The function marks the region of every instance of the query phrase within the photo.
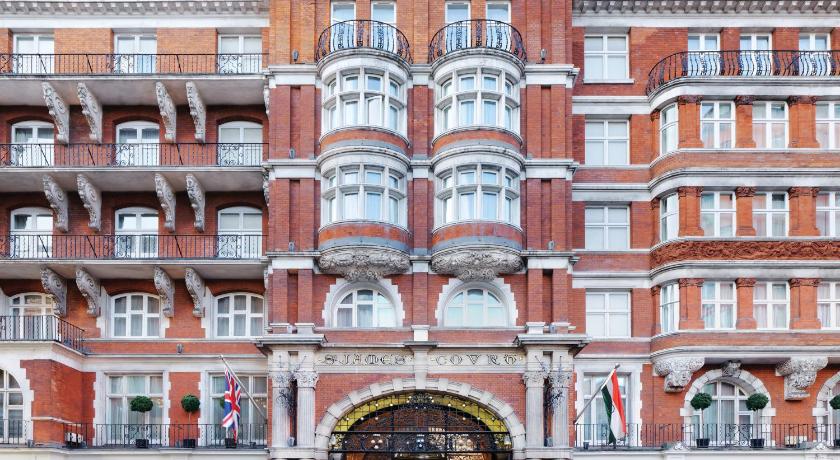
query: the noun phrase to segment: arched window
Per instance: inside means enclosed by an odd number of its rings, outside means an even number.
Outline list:
[[[479,287],[470,287],[457,292],[446,304],[444,315],[444,327],[504,327],[509,325],[508,311],[501,299],[501,296],[488,289]]]
[[[20,440],[24,433],[24,423],[23,419],[24,405],[23,394],[19,384],[13,376],[4,370],[0,370],[0,405],[0,416],[3,419],[0,425],[0,440],[5,440],[11,438]]]
[[[158,297],[143,293],[132,293],[116,296],[112,300],[112,337],[136,338],[153,337],[160,337],[161,310]]]
[[[117,131],[116,164],[120,166],[152,166],[160,164],[159,156],[160,144],[160,129],[158,124],[142,121],[133,121],[117,125]]]
[[[149,208],[135,207],[121,209],[116,212],[115,239],[115,257],[122,258],[152,258],[157,257],[158,249],[158,214],[156,210]]]
[[[53,340],[59,337],[55,334],[56,324],[54,309],[54,302],[52,296],[36,292],[14,295],[9,300],[8,313],[11,318],[7,321],[3,322],[0,331],[4,339],[45,340]]]
[[[373,289],[364,288],[354,290],[344,295],[334,309],[332,320],[334,327],[345,328],[355,327],[364,328],[387,327],[397,327],[396,310],[392,302],[380,292]]]
[[[238,206],[224,209],[218,212],[218,257],[223,258],[233,258],[248,259],[259,258],[262,253],[261,249],[262,235],[262,210],[255,208]]]
[[[226,123],[220,125],[218,131],[217,164],[221,166],[257,166],[261,164],[263,157],[262,149],[263,145],[263,128],[261,124],[243,121],[235,121]]]
[[[265,314],[263,298],[257,295],[246,293],[234,293],[216,297],[216,337],[249,337],[262,335],[265,323]]]
[[[15,166],[27,167],[46,166],[54,165],[54,126],[50,123],[39,121],[26,121],[12,125],[12,131],[11,164]]]
[[[718,380],[706,384],[701,391],[708,394],[712,397],[712,405],[700,413],[694,415],[694,423],[710,426],[722,427],[728,425],[747,425],[752,423],[753,412],[746,410],[747,392],[735,383],[722,380]],[[707,436],[714,439],[714,436]]]
[[[53,225],[53,217],[52,212],[49,208],[28,207],[14,210],[11,214],[10,246],[11,258],[47,258],[51,256],[51,249]]]

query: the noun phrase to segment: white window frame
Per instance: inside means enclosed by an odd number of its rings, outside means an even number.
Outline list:
[[[52,254],[52,250],[54,218],[53,213],[49,208],[35,207],[25,207],[13,210],[10,214],[9,232],[11,247],[10,246],[11,255],[15,258],[23,258],[27,259],[36,258],[49,258]],[[36,228],[28,229],[19,229],[15,228],[15,218],[20,215],[29,216],[34,224]],[[49,229],[40,229],[39,222],[49,217]]]
[[[33,167],[42,166],[52,166],[54,163],[55,126],[51,123],[36,120],[30,120],[14,123],[11,128],[11,150],[9,159],[12,165]],[[25,142],[19,142],[16,140],[18,131],[25,129],[32,130],[32,136]],[[48,138],[40,138],[41,131],[48,128],[54,133]]]
[[[445,169],[436,174],[437,191],[436,196],[438,227],[455,223],[477,221],[505,223],[519,227],[520,223],[520,176],[518,172],[500,165],[482,163],[480,164],[464,164]],[[489,195],[496,194],[496,219],[485,218],[484,199],[485,194]],[[460,204],[462,196],[467,196],[473,194],[473,216],[463,218]],[[497,178],[495,184],[483,183],[484,172],[490,173],[495,172]],[[474,179],[472,183],[461,183],[462,173],[474,173]]]
[[[458,70],[436,77],[435,132],[437,137],[454,130],[477,127],[493,127],[519,134],[520,103],[519,98],[519,81],[515,75],[498,68],[483,67],[469,70]],[[485,107],[487,103],[495,103],[495,120],[489,122],[485,118]],[[462,105],[472,103],[472,120],[462,118],[466,112]],[[484,87],[485,79],[495,79],[495,89]],[[473,78],[472,88],[462,88],[462,80]]]
[[[467,20],[471,19],[471,2],[467,1],[457,0],[446,0],[445,3],[445,20],[446,24],[451,24],[457,21],[452,20],[449,15],[450,12],[449,7],[453,5],[465,5],[467,12]]]
[[[757,234],[758,237],[784,237],[788,236],[789,232],[790,207],[788,194],[785,192],[759,192],[754,196],[765,196],[765,207],[758,207],[758,201],[754,199],[753,214],[753,225],[757,233],[760,228],[755,224],[760,220],[764,220],[766,234],[763,235]],[[785,230],[783,235],[772,235],[773,227],[773,216],[784,214],[785,220]],[[785,209],[778,209],[772,208],[772,195],[784,194]]]
[[[31,340],[52,340],[61,339],[61,331],[57,327],[58,323],[56,319],[55,303],[52,295],[36,292],[25,292],[13,296],[8,299],[8,307],[5,314],[10,317],[2,328],[8,340],[18,339]],[[6,418],[0,418],[0,420],[9,420]]]
[[[678,194],[673,193],[660,198],[660,204],[659,217],[660,233],[659,238],[660,242],[664,242],[675,239],[679,236],[679,199]]]
[[[407,228],[407,177],[403,171],[384,165],[380,166],[372,164],[346,164],[323,171],[321,183],[322,189],[322,227],[336,223],[351,221],[372,221],[385,223]],[[379,219],[368,218],[368,194],[380,194],[380,200]],[[356,203],[357,215],[350,215],[344,205],[346,196],[356,195]],[[379,174],[380,178],[380,183],[367,182],[368,173]],[[348,174],[352,176],[355,172],[355,182],[345,182]],[[394,215],[393,200],[396,200],[396,213]]]
[[[589,250],[606,251],[629,250],[631,244],[630,240],[631,212],[630,206],[626,205],[597,205],[597,206],[585,206],[585,216],[591,212],[600,211],[602,218],[602,222],[591,222],[589,218],[585,218],[585,249]],[[617,245],[610,238],[611,230],[624,230],[624,244]],[[626,220],[622,222],[612,222],[610,219],[610,210],[622,210],[625,212]],[[595,240],[589,238],[589,229],[596,229],[601,231],[602,237],[600,244],[596,244]]]
[[[156,338],[163,337],[164,327],[163,323],[162,306],[159,297],[154,295],[142,292],[130,292],[114,296],[110,300],[110,333],[112,339],[126,340]],[[135,314],[131,314],[131,301],[133,297],[138,297],[142,298],[142,309]],[[141,335],[130,335],[132,322],[139,319],[141,322]],[[116,324],[118,318],[125,320],[125,335],[117,335]],[[116,313],[116,304],[118,299],[126,299],[125,304],[126,308],[125,313]],[[157,319],[158,326],[156,334],[151,334],[148,327],[150,319]],[[157,313],[149,311],[150,299],[157,301]]]
[[[700,136],[703,143],[703,148],[710,149],[730,149],[735,147],[736,131],[736,126],[735,107],[733,102],[729,101],[702,101],[700,104]],[[722,128],[726,125],[730,125],[730,134],[727,146],[720,134],[724,131]],[[704,139],[704,125],[712,127],[711,139],[707,140]],[[712,118],[703,118],[704,107],[712,106]],[[727,118],[721,118],[721,106],[728,106],[730,116]]]
[[[585,64],[584,69],[584,83],[597,82],[601,82],[624,81],[629,80],[629,36],[626,34],[588,34],[584,36],[584,61],[595,59],[600,59],[603,73],[599,75],[591,75],[590,66]],[[609,77],[609,67],[610,58],[622,57],[624,62],[623,71],[622,75],[618,77]],[[624,40],[624,49],[620,51],[609,51],[609,40],[618,38]],[[591,51],[586,49],[586,40],[600,39],[601,45],[600,50]]]
[[[335,24],[343,21],[338,21],[335,14],[336,6],[351,6],[353,10],[353,19],[350,20],[356,19],[356,6],[355,1],[330,1],[330,21],[331,25]]]
[[[239,443],[247,445],[252,442],[264,445],[267,436],[268,424],[254,407],[250,398],[245,397],[244,390],[240,402],[242,410],[240,422]],[[208,388],[206,393],[208,398],[206,402],[211,409],[207,410],[206,421],[212,425],[219,426],[221,419],[220,415],[222,412],[220,402],[224,397],[224,373],[212,373],[207,376]],[[261,410],[268,415],[268,381],[266,375],[240,372],[237,376],[247,391],[258,403],[262,403]],[[215,382],[221,379],[221,392],[216,390]],[[264,385],[257,385],[255,381],[259,379],[265,381]],[[203,418],[205,410],[201,410]]]
[[[115,245],[114,249],[116,257],[125,258],[154,258],[158,256],[159,224],[159,214],[157,210],[151,208],[139,207],[120,208],[115,212],[114,227]],[[156,219],[155,229],[136,228],[131,229],[119,228],[120,216],[134,216],[139,227],[142,227],[143,215],[154,214]]]
[[[260,71],[262,67],[262,36],[256,32],[252,34],[220,34],[218,37],[218,52],[217,56],[219,72],[225,74],[252,73],[256,73]],[[238,51],[234,53],[222,53],[222,40],[232,38],[238,38]],[[246,39],[257,39],[260,45],[258,51],[245,51],[245,43]]]
[[[263,158],[263,145],[264,133],[262,124],[248,121],[230,121],[219,125],[217,131],[217,164],[224,166],[257,166],[261,165]],[[245,129],[259,129],[261,134],[259,143],[245,142]],[[226,130],[233,129],[238,130],[238,142],[228,142],[222,140],[222,129]]]
[[[677,104],[672,104],[663,108],[660,112],[660,124],[659,128],[660,144],[660,156],[665,155],[680,148],[679,141],[679,110]],[[673,119],[666,119],[669,113],[673,114]]]
[[[264,298],[260,295],[248,292],[231,292],[214,298],[214,319],[213,326],[215,337],[219,338],[232,339],[246,337],[255,337],[264,335],[266,322],[266,307]],[[235,318],[243,315],[245,323],[245,334],[235,334]],[[245,310],[238,314],[235,309],[235,297],[245,297]],[[228,304],[228,313],[220,313],[220,303],[226,299]],[[227,319],[227,330],[222,333],[221,323],[221,319]],[[262,311],[257,313],[253,311],[256,304],[255,300],[259,300],[259,304]],[[253,320],[259,320],[259,326],[254,331]]]
[[[130,373],[122,374],[106,374],[105,387],[106,423],[114,425],[129,425],[131,416],[130,401],[139,396],[146,396],[152,399],[154,403],[153,411],[135,415],[144,419],[143,424],[156,425],[160,426],[167,417],[165,409],[166,403],[166,387],[167,383],[163,374],[134,374]],[[128,391],[127,380],[131,377],[135,378],[144,377],[144,388],[142,392],[133,393]],[[126,427],[107,434],[108,441],[125,442],[125,431],[132,431]],[[136,437],[141,438],[147,436],[153,439],[157,436],[163,435],[162,430],[158,428],[145,431],[137,427]],[[122,410],[122,420],[113,420],[116,415],[111,412],[111,400],[121,400]],[[160,378],[160,392],[152,392],[152,378]],[[112,391],[111,381],[116,378],[120,379],[121,390],[117,392]],[[160,421],[153,421],[153,412],[159,411]]]
[[[720,75],[722,68],[720,50],[720,36],[716,33],[689,33],[687,37],[686,48],[688,51],[687,58],[688,60],[684,70],[688,76],[713,76]],[[707,39],[714,38],[714,46],[711,48],[707,48]],[[692,49],[691,43],[693,37],[700,46],[696,49]]]
[[[662,335],[675,332],[679,330],[680,306],[679,283],[669,283],[660,287],[660,326]]]
[[[709,430],[714,435],[716,431],[719,432],[726,426],[735,428],[735,425],[742,425],[751,423],[755,413],[741,408],[741,402],[746,400],[748,396],[747,392],[736,382],[729,380],[716,380],[706,384],[701,391],[705,392],[711,396],[717,409],[720,407],[720,401],[733,401],[734,412],[733,412],[734,420],[721,420],[721,415],[722,411],[718,409],[714,411],[706,410],[701,411],[693,410],[692,417],[692,422],[695,427]],[[738,442],[741,437],[749,434],[745,433],[739,433],[737,429],[734,429],[731,437],[722,442],[715,440],[715,443],[724,444],[727,442]],[[733,395],[723,395],[721,388],[722,385],[729,385],[734,387]],[[715,420],[709,420],[706,419],[711,413],[715,413]],[[707,388],[714,385],[714,389]]]
[[[823,329],[830,329],[835,330],[840,329],[840,282],[828,280],[821,280],[818,286],[817,293],[817,307],[818,317],[821,323]]]
[[[743,52],[739,54],[739,62],[741,66],[741,75],[752,76],[765,76],[772,75],[774,66],[771,52],[773,49],[772,34],[768,33],[742,33],[739,38],[739,50]],[[767,48],[760,48],[758,44],[760,39],[766,39],[767,43]],[[745,41],[749,42],[745,48]]]
[[[704,192],[701,194],[700,207],[701,227],[704,231],[704,237],[734,237],[736,232],[737,222],[737,212],[736,214],[737,202],[736,197],[734,192],[724,191],[716,191],[712,192]],[[731,233],[724,235],[722,222],[724,216],[729,216],[731,224]],[[731,198],[732,208],[721,208],[721,197],[728,194]],[[710,216],[712,220],[710,233],[706,233],[706,227],[704,224],[704,217]],[[704,207],[703,197],[712,196],[712,207]]]
[[[343,293],[333,306],[331,315],[332,327],[339,328],[394,328],[398,327],[398,314],[396,306],[390,297],[381,291],[369,286],[362,286]],[[371,306],[371,325],[363,326],[359,324],[359,305]],[[340,310],[351,310],[351,325],[346,326],[339,325],[339,316]],[[359,294],[363,291],[370,292],[372,297],[370,301],[359,301]],[[385,324],[385,317],[382,316],[385,310],[391,310],[391,316],[393,320],[393,324]],[[348,297],[352,298],[350,303],[342,303]],[[380,299],[384,300],[385,304],[379,302]]]
[[[840,219],[840,192],[836,191],[829,191],[827,192],[819,192],[817,196],[816,205],[816,215],[817,227],[821,232],[820,236],[829,237],[835,237],[840,236],[840,225],[837,224]],[[824,215],[825,225],[820,225],[821,214]],[[819,204],[823,200],[828,204]]]
[[[17,74],[52,74],[55,70],[55,40],[54,35],[41,33],[15,33],[13,36],[13,52],[16,56],[16,60],[13,63],[13,72]],[[36,52],[32,53],[24,53],[20,48],[20,41],[23,39],[32,39],[33,46]],[[42,47],[47,48],[42,51]]]
[[[156,123],[144,121],[131,121],[118,124],[115,133],[115,138],[117,151],[115,160],[118,165],[125,166],[156,166],[160,164],[160,125]],[[137,137],[121,142],[120,137],[121,132],[128,129],[136,130]],[[158,139],[143,139],[142,131],[151,129],[158,130]]]
[[[217,214],[217,231],[219,242],[219,248],[218,257],[223,258],[258,258],[262,256],[263,212],[261,208],[246,206],[235,206],[227,208],[220,209]],[[221,216],[224,214],[238,214],[239,224],[237,229],[221,229]],[[245,214],[256,214],[257,212],[261,216],[259,230],[245,229],[244,218]]]
[[[840,148],[840,102],[827,101],[816,103],[816,123],[817,139],[820,144],[820,149],[836,149]],[[819,134],[821,128],[825,130],[824,141],[823,143]],[[822,106],[826,108],[826,116],[821,116],[820,114]]]
[[[27,423],[24,418],[25,407],[31,403],[25,396],[19,382],[6,370],[0,369],[0,411],[0,422],[0,440],[13,444],[23,441],[25,435],[32,436],[31,432],[27,432]]]
[[[753,103],[753,136],[758,149],[785,149],[789,144],[789,111],[788,106],[785,102],[779,101],[763,101]],[[783,124],[784,130],[784,135],[783,146],[773,146],[773,125]],[[775,105],[781,105],[784,110],[784,119],[779,119],[771,118],[772,111],[771,107]],[[763,134],[755,135],[760,128]],[[763,108],[762,113],[758,113],[757,108]]]
[[[587,334],[595,338],[630,338],[632,335],[632,299],[630,291],[612,291],[586,290],[586,320]],[[626,318],[626,331],[612,335],[611,328],[611,322],[620,317]],[[611,301],[612,297],[623,297],[626,299],[627,311],[614,309],[613,310]],[[599,296],[603,297],[604,310],[597,310],[593,308],[590,302],[590,297]],[[596,321],[604,324],[605,335],[594,335],[592,325]]]
[[[754,290],[754,317],[757,322],[757,328],[764,330],[786,330],[790,328],[790,288],[789,283],[782,281],[761,281],[756,283]],[[785,307],[785,327],[775,327],[774,324],[776,320],[774,305],[782,305],[783,303]],[[784,300],[772,299],[772,289],[773,285],[781,285],[782,283],[785,287],[786,297]],[[763,304],[766,311],[766,315],[767,321],[766,325],[762,325],[759,319],[760,315],[757,313]],[[756,288],[761,285],[764,285],[768,298],[764,299],[757,298],[760,290]]]
[[[586,404],[594,397],[595,401],[588,406],[581,420],[582,425],[576,428],[578,440],[587,441],[601,447],[608,442],[604,434],[609,425],[606,421],[606,412],[603,402],[603,394],[598,389],[609,373],[586,372],[582,375],[581,382],[582,404]],[[633,403],[628,395],[632,395],[630,387],[632,374],[617,373],[622,402],[628,424],[632,427],[631,414],[635,413],[630,407]]]
[[[628,120],[600,119],[586,119],[585,124],[585,164],[589,166],[602,166],[629,165],[629,157],[630,133]],[[616,162],[611,161],[610,145],[623,144],[623,158]],[[610,128],[615,125],[621,125],[624,129],[624,134],[619,136],[614,136],[610,134]],[[602,158],[600,162],[594,158],[594,152],[590,154],[590,146],[600,146]],[[589,128],[599,125],[604,135],[599,136],[591,135]]]
[[[406,136],[407,101],[406,82],[392,72],[379,69],[361,67],[342,70],[325,78],[322,107],[322,134],[325,135],[334,130],[359,126],[385,130]],[[379,80],[380,89],[368,89],[368,80]],[[350,120],[348,107],[355,104],[355,120]],[[356,88],[348,88],[347,80],[356,78]],[[370,109],[370,102],[377,102],[378,108],[375,112]]]
[[[704,280],[701,290],[701,316],[704,321],[704,328],[708,330],[729,330],[736,328],[737,304],[737,289],[735,283],[731,281],[724,281]],[[732,298],[724,298],[722,294],[724,285],[728,285],[731,288]],[[723,311],[727,305],[730,309],[729,318],[725,318]],[[708,318],[712,320],[708,322],[705,313],[707,309],[712,311]]]
[[[114,61],[113,72],[120,74],[129,74],[156,73],[157,41],[155,33],[123,33],[114,35],[114,53],[113,57]],[[154,50],[150,53],[139,53],[137,50],[141,48],[141,41],[148,38],[154,39]],[[132,39],[134,43],[134,52],[125,52],[119,51],[119,45],[120,41],[125,39]]]
[[[504,328],[513,326],[510,322],[510,310],[511,306],[507,304],[506,297],[496,290],[486,285],[467,284],[452,294],[446,301],[442,317],[443,327],[464,329],[467,328]],[[482,313],[482,318],[474,318],[470,316],[470,305],[477,305],[479,304],[469,302],[469,292],[478,290],[482,292],[482,298],[481,305]],[[489,309],[501,310],[502,314],[503,322],[499,324],[489,324],[490,314]],[[461,307],[461,321],[455,324],[450,317],[450,310]],[[499,304],[493,305],[488,301],[491,296],[497,300]],[[460,305],[455,305],[454,302],[459,298],[464,300]]]

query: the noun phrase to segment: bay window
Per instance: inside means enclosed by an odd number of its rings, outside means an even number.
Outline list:
[[[673,104],[663,109],[660,114],[660,155],[664,155],[678,149],[679,145],[678,118],[679,117],[677,105]]]
[[[662,286],[660,293],[660,325],[662,334],[673,332],[678,329],[679,315],[679,286],[676,282]]]
[[[340,71],[333,75],[327,77],[323,100],[323,133],[339,128],[355,126],[365,126],[385,128],[400,134],[405,134],[406,103],[405,82],[390,72],[377,69],[360,68]]]
[[[660,199],[660,242],[662,242],[677,238],[679,230],[679,219],[678,194],[671,194]]]
[[[787,194],[783,192],[767,192],[763,193],[756,193],[753,203],[753,225],[756,231],[756,236],[763,237],[780,237],[787,236],[789,215]]]
[[[757,102],[753,104],[753,138],[758,149],[779,149],[787,147],[788,137],[788,108],[786,103],[782,102]]]
[[[322,171],[322,223],[327,224],[343,221],[362,220],[383,222],[402,226],[406,226],[407,214],[407,187],[404,173],[388,166],[356,164],[342,166]]]
[[[757,282],[754,287],[754,315],[759,329],[787,329],[789,321],[790,298],[788,284],[785,282]]]
[[[701,124],[701,140],[703,144],[703,148],[730,148],[734,147],[735,126],[734,109],[734,104],[730,102],[701,102],[700,112]]]
[[[497,165],[482,164],[478,165],[466,165],[444,170],[437,175],[438,190],[437,194],[438,222],[443,224],[471,220],[497,221],[519,226],[519,175],[515,172]]]
[[[519,115],[518,81],[514,76],[499,69],[481,68],[472,70],[458,71],[438,77],[439,84],[436,89],[436,133],[441,134],[454,128],[477,126],[497,127],[517,133],[519,129],[518,119]]]
[[[840,282],[834,281],[821,281],[818,287],[817,294],[818,316],[823,329],[836,329],[840,328]]]
[[[816,198],[816,225],[820,232],[820,236],[831,236],[833,237],[840,236],[840,192],[819,192]]]
[[[731,329],[735,327],[736,292],[735,283],[723,281],[704,281],[701,290],[701,307],[704,324],[705,329]]]
[[[731,192],[704,192],[701,196],[701,227],[705,236],[722,237],[730,237],[734,236],[735,222],[735,194]]]

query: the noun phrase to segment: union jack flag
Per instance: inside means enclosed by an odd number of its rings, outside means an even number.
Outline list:
[[[241,412],[240,402],[241,390],[239,385],[230,370],[226,368],[225,373],[225,379],[226,387],[224,395],[224,415],[221,424],[223,428],[232,429],[234,441],[238,436],[239,419]]]

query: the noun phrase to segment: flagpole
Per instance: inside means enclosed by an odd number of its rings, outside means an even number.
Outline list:
[[[580,417],[584,414],[586,410],[591,404],[595,399],[596,395],[600,393],[603,389],[610,381],[612,376],[617,370],[620,366],[620,364],[616,364],[612,370],[607,376],[601,386],[593,393],[580,412],[578,413],[573,421],[573,424],[577,422]]]
[[[221,353],[219,356],[223,362],[226,368],[231,374],[236,381],[245,393],[246,395],[252,403],[254,407],[267,422],[267,417],[260,407],[256,402],[247,389],[247,386],[243,384],[224,357]]]

